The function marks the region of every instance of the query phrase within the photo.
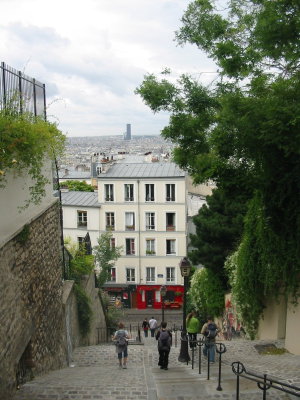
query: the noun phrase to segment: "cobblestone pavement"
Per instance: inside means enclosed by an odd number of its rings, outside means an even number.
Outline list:
[[[196,352],[194,369],[189,365],[178,362],[179,346],[172,348],[170,355],[169,371],[161,371],[157,365],[158,360],[157,345],[155,338],[143,338],[144,345],[129,345],[128,370],[119,370],[114,346],[110,344],[104,345],[81,347],[74,352],[74,366],[51,372],[43,376],[37,378],[21,387],[14,400],[61,400],[72,399],[76,400],[91,399],[122,400],[187,400],[210,399],[235,399],[236,378],[231,369],[231,364],[234,360],[243,362],[246,368],[260,373],[267,373],[292,384],[300,386],[300,357],[288,353],[280,355],[260,355],[253,345],[265,343],[261,341],[250,341],[242,339],[224,342],[227,350],[222,357],[223,363],[222,370],[221,391],[215,390],[219,386],[218,377],[218,363],[210,365],[210,379],[207,381],[207,363],[203,362],[200,375],[198,367],[198,352]],[[240,379],[241,390],[240,399],[245,400],[255,400],[262,399],[262,391],[257,388],[256,384],[245,379]],[[269,389],[267,399],[278,400],[298,398]],[[273,342],[279,347],[283,346],[284,342]]]

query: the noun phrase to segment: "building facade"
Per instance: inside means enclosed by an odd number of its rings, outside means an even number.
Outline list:
[[[166,286],[165,307],[176,308],[181,307],[183,299],[183,279],[180,274],[179,263],[182,257],[186,256],[187,242],[187,208],[186,177],[184,171],[180,170],[174,163],[151,163],[147,162],[137,163],[128,163],[124,161],[108,165],[98,172],[98,192],[62,192],[64,236],[69,238],[78,243],[82,243],[88,232],[93,246],[97,245],[97,240],[104,232],[112,232],[111,246],[122,247],[121,255],[111,270],[110,279],[105,285],[105,289],[113,299],[119,298],[125,306],[137,308],[162,308],[162,298],[160,292],[162,286]]]

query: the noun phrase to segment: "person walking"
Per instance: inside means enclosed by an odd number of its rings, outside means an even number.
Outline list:
[[[150,320],[149,321],[149,325],[151,333],[151,337],[155,337],[155,333],[157,326],[157,320],[152,316]]]
[[[197,343],[196,344],[197,338],[197,334],[200,330],[200,324],[198,318],[196,317],[196,313],[193,309],[193,311],[189,313],[186,319],[186,326],[188,334],[190,348],[196,347]]]
[[[130,337],[128,333],[124,328],[126,327],[124,325],[121,321],[118,325],[118,329],[113,336],[113,341],[115,341],[116,347],[116,351],[118,358],[119,364],[119,368],[127,369],[128,351],[128,340]],[[122,360],[123,358],[123,362],[122,364]]]
[[[214,322],[212,317],[208,315],[207,320],[207,321],[203,326],[201,330],[201,334],[202,334],[206,337],[204,346],[203,351],[204,356],[207,357],[209,362],[214,363],[215,361],[215,345],[217,333],[218,331],[217,326]]]
[[[142,323],[142,327],[144,332],[144,336],[147,337],[148,337],[149,323],[147,319],[148,318],[145,318]]]
[[[156,340],[158,340],[158,344],[159,360],[158,365],[159,365],[161,369],[168,370],[168,365],[169,355],[172,343],[172,335],[170,331],[166,329],[167,325],[167,322],[163,321],[161,324],[161,329],[157,332],[156,336]]]

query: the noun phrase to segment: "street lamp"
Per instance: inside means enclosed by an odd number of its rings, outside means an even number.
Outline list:
[[[164,322],[164,299],[166,295],[167,290],[166,286],[162,285],[160,289],[161,298],[162,306],[162,322]]]
[[[180,270],[182,275],[184,279],[184,287],[183,310],[183,326],[181,334],[181,344],[180,353],[178,359],[179,362],[183,362],[188,363],[190,360],[190,358],[188,350],[188,342],[186,328],[186,294],[188,282],[188,278],[190,274],[191,269],[191,265],[187,257],[183,257],[179,264]]]

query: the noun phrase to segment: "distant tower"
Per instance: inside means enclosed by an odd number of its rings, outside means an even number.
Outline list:
[[[124,134],[124,140],[131,140],[131,124],[127,124],[126,127],[126,132]]]

